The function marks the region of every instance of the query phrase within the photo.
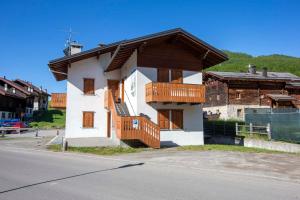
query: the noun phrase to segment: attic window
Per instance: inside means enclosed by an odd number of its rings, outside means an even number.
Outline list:
[[[241,93],[240,92],[236,92],[236,99],[241,99]]]

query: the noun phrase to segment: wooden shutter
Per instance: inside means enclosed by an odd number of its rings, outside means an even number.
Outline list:
[[[171,70],[171,82],[174,83],[183,83],[183,74],[182,70]]]
[[[93,128],[94,126],[94,112],[83,112],[83,128]]]
[[[183,110],[171,110],[171,119],[172,129],[183,129]]]
[[[95,94],[94,79],[89,79],[85,78],[84,81],[84,94],[86,94],[90,95]]]
[[[168,69],[164,69],[160,68],[158,69],[157,70],[157,82],[169,82],[169,71]]]
[[[161,130],[162,129],[169,129],[169,123],[170,125],[169,116],[169,110],[158,110],[158,124]]]

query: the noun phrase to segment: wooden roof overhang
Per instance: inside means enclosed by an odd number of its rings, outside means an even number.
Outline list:
[[[113,52],[112,57],[105,71],[108,72],[122,67],[122,66],[132,54],[136,49],[140,52],[145,48],[150,45],[161,42],[166,41],[177,41],[185,45],[194,50],[197,55],[203,62],[202,69],[218,64],[228,59],[227,55],[221,51],[215,48],[194,36],[190,34],[182,29],[178,28],[179,29],[174,29],[133,39],[129,40],[125,40],[108,45],[99,47],[73,55],[50,61],[48,64],[55,77],[57,81],[63,80],[67,78],[67,73],[68,67],[71,63],[88,58],[101,55],[101,54],[109,52]]]
[[[3,82],[20,91],[26,95],[30,96],[30,93],[25,89],[16,83],[14,82],[1,77],[0,76],[0,81],[4,81]]]

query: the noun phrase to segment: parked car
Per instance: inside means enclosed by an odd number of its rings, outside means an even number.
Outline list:
[[[0,127],[9,128],[20,128],[24,129],[20,131],[25,131],[27,127],[28,129],[29,127],[29,125],[25,122],[21,122],[21,121],[17,119],[14,119],[10,120],[2,120],[0,123]],[[16,132],[16,130],[8,130],[5,132],[10,133]]]

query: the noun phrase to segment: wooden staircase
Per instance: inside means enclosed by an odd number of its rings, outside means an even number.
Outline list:
[[[128,116],[129,113],[128,110],[126,112],[127,107],[121,106],[113,100],[113,96],[111,90],[107,90],[105,93],[105,107],[111,111],[112,125],[116,132],[117,137],[121,140],[138,140],[150,147],[155,148],[160,148],[160,129],[158,125],[154,123],[150,120],[143,116]]]

